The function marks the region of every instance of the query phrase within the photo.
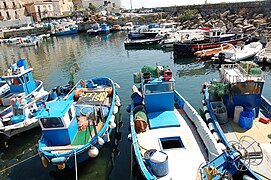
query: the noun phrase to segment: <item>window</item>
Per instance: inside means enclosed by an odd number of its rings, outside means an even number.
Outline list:
[[[72,116],[72,112],[70,108],[68,112],[68,113],[70,121],[71,121],[73,117]]]
[[[7,18],[7,19],[11,19],[10,18],[9,12],[6,12]]]
[[[117,4],[113,3],[113,7],[116,7],[116,5]]]
[[[26,74],[25,77],[26,82],[29,82],[30,80],[28,74]]]
[[[51,10],[51,6],[49,5],[48,4],[48,9]]]
[[[3,2],[4,6],[4,8],[7,8],[6,2]]]
[[[41,121],[43,127],[46,128],[57,128],[64,127],[63,123],[61,119],[62,118],[53,117],[55,118],[42,118]]]
[[[15,2],[12,2],[13,7],[17,7],[16,6]]]

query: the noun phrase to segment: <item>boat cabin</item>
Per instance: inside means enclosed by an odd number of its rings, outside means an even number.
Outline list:
[[[77,120],[75,116],[75,109],[73,104],[74,100],[66,100],[64,101],[56,101],[45,103],[46,107],[40,111],[37,117],[38,119],[44,135],[46,139],[50,142],[52,146],[63,145],[71,144],[78,130],[78,125]]]
[[[207,31],[204,32],[204,36],[206,40],[207,39],[210,42],[214,42],[227,41],[232,39],[235,38],[236,34],[225,34],[222,29],[218,28],[219,29],[211,29]]]

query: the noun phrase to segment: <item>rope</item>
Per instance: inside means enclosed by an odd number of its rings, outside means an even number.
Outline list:
[[[134,179],[132,178],[133,174],[132,176],[133,170],[133,142],[131,145],[130,153],[131,151],[130,159],[131,157],[130,162],[130,180]]]
[[[76,176],[76,180],[78,180],[77,167],[77,161],[76,150],[74,150],[75,162],[75,170]]]
[[[37,156],[38,155],[40,154],[38,153],[34,155],[21,161],[6,168],[1,170],[0,173],[1,173],[7,170],[19,165]]]

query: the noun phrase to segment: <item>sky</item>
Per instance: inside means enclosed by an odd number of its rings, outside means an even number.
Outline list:
[[[216,3],[225,2],[223,3],[232,2],[242,2],[253,1],[257,1],[257,0],[120,0],[122,1],[122,5],[127,9],[131,9],[131,3],[133,9],[138,8],[144,7],[144,8],[163,7],[179,5],[190,5],[199,4],[203,4],[207,1],[207,3]]]

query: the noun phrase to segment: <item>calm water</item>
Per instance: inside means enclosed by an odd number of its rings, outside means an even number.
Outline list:
[[[37,48],[20,48],[13,46],[0,45],[0,70],[3,71],[10,64],[21,58],[27,59],[27,64],[33,68],[33,72],[34,78],[44,81],[45,90],[49,90],[58,85],[61,85],[69,81],[69,68],[75,62],[79,63],[80,69],[75,76],[76,80],[99,76],[106,76],[111,78],[121,86],[119,90],[122,106],[119,118],[123,123],[118,133],[116,131],[116,140],[111,139],[111,142],[104,147],[96,159],[91,159],[78,166],[78,175],[79,179],[129,179],[131,170],[130,166],[130,142],[127,141],[129,116],[125,109],[130,102],[130,95],[133,78],[132,74],[138,71],[144,65],[169,65],[173,72],[177,82],[176,89],[198,110],[201,106],[201,101],[202,95],[200,95],[201,83],[215,78],[219,78],[217,69],[213,67],[210,62],[198,62],[194,61],[190,58],[179,59],[174,61],[171,51],[165,51],[152,48],[137,50],[125,50],[123,43],[126,36],[126,32],[121,32],[104,36],[91,37],[85,34],[66,37],[54,37],[46,40]],[[38,156],[36,156],[8,170],[0,173],[0,179],[75,179],[75,174],[74,170],[57,171],[55,167],[49,165],[46,169],[43,167]],[[8,149],[0,150],[0,170],[10,166],[34,155],[37,154],[37,143],[41,133],[40,129],[36,129],[15,138],[11,141]],[[265,96],[271,99],[271,95],[270,91],[271,85],[271,72],[268,67],[266,71],[268,75],[264,91]]]

